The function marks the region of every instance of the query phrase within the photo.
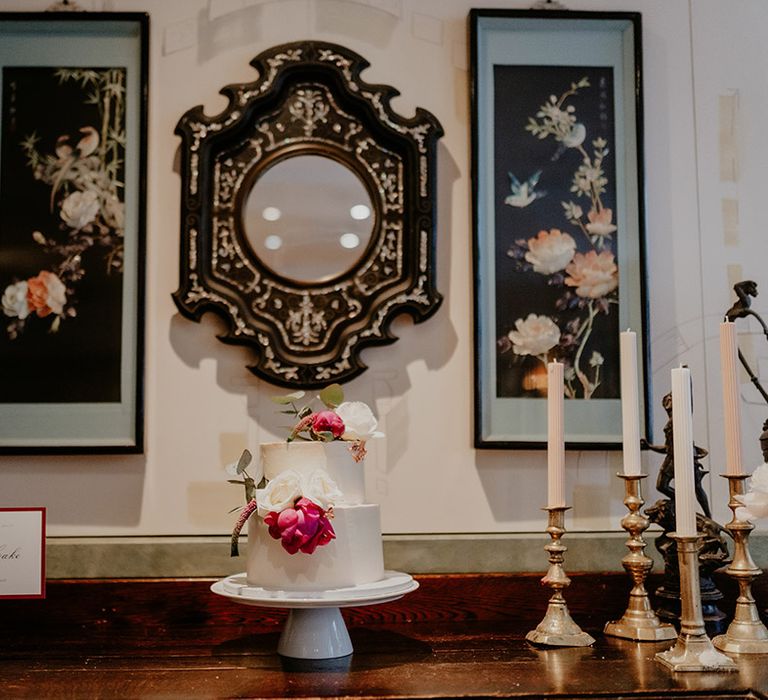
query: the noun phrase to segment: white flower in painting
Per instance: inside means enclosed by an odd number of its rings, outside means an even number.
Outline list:
[[[324,510],[327,510],[333,506],[337,500],[344,496],[336,484],[325,470],[318,469],[313,471],[310,475],[303,480],[302,489],[302,495],[319,506]]]
[[[548,232],[543,230],[538,233],[537,237],[528,239],[528,251],[525,255],[526,261],[532,264],[535,272],[543,274],[551,274],[563,270],[572,259],[576,248],[576,243],[568,233],[563,234],[559,229],[552,229]]]
[[[750,521],[762,518],[768,517],[768,463],[764,463],[755,469],[751,477],[749,489],[745,495],[737,497],[745,506],[737,509],[736,516],[741,519]]]
[[[269,481],[265,488],[256,490],[256,498],[259,515],[263,517],[270,512],[281,512],[287,508],[293,506],[296,499],[302,495],[302,474],[290,468]]]
[[[577,222],[583,215],[583,211],[581,207],[575,203],[571,201],[567,202],[561,202],[565,212],[566,219],[573,222]]]
[[[11,317],[17,317],[22,320],[28,316],[31,310],[27,299],[28,289],[28,285],[27,281],[20,281],[7,287],[2,297],[2,305],[5,315]]]
[[[335,410],[336,414],[341,418],[344,424],[344,432],[342,435],[342,440],[366,440],[373,437],[383,437],[383,433],[377,430],[378,425],[377,420],[368,405],[362,402],[355,401],[353,402],[345,402],[339,405]]]
[[[104,206],[104,218],[107,225],[121,232],[124,227],[125,217],[125,208],[124,203],[119,200],[116,196],[112,195],[106,199]]]
[[[597,351],[593,351],[589,361],[590,366],[594,368],[595,367],[601,367],[604,363],[604,358],[601,353]]]
[[[80,230],[94,221],[99,211],[99,207],[98,194],[92,190],[78,191],[73,192],[64,199],[61,205],[61,218],[69,227],[76,230]]]
[[[617,288],[618,284],[618,270],[613,253],[606,251],[599,253],[593,250],[585,254],[579,253],[575,254],[572,261],[566,266],[566,272],[569,276],[564,280],[567,286],[576,287],[576,294],[581,297],[595,299],[605,296]]]
[[[513,345],[514,354],[523,355],[543,356],[560,341],[560,329],[550,317],[531,313],[525,320],[519,319],[515,321],[515,330],[509,332],[508,336]]]
[[[584,125],[580,123],[575,123],[568,134],[562,139],[562,143],[569,148],[579,147],[584,141],[586,136],[586,129]]]

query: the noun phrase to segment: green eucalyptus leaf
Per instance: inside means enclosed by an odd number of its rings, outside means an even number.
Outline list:
[[[237,474],[242,474],[247,467],[252,461],[252,455],[248,449],[244,449],[244,450],[239,459],[236,466],[236,470]]]
[[[344,400],[344,395],[342,387],[337,382],[322,389],[319,395],[320,399],[325,405],[327,407],[332,409],[338,407]]]
[[[302,390],[300,390],[286,395],[274,396],[270,397],[273,402],[283,405],[287,405],[292,403],[304,397],[306,393]]]

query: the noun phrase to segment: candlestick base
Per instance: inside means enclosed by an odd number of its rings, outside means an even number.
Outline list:
[[[562,596],[556,593],[550,600],[545,616],[535,629],[527,633],[526,638],[531,643],[542,645],[568,647],[579,647],[588,646],[594,643],[595,639],[587,633],[583,632],[571,617],[565,601]]]
[[[733,520],[725,526],[734,539],[734,556],[732,562],[726,569],[726,573],[737,581],[739,588],[734,617],[725,634],[715,637],[713,641],[714,646],[724,652],[739,654],[768,654],[768,630],[760,620],[755,601],[751,593],[751,582],[763,572],[755,565],[749,552],[748,539],[754,526],[750,522],[739,519],[736,514],[738,508],[742,505],[739,497],[745,494],[745,481],[749,475],[735,475],[727,474],[723,476],[729,480],[729,507],[733,513]]]
[[[671,624],[661,622],[653,610],[644,583],[653,563],[652,559],[644,554],[646,544],[641,534],[649,527],[649,519],[640,513],[640,509],[644,503],[640,488],[641,480],[647,477],[643,474],[631,475],[619,473],[618,477],[624,480],[625,488],[625,496],[624,503],[630,512],[621,520],[622,527],[631,535],[625,544],[630,551],[622,560],[623,567],[632,578],[634,585],[630,593],[627,609],[620,620],[608,622],[603,631],[607,635],[639,641],[662,641],[675,639],[677,632]]]
[[[723,672],[730,672],[739,670],[734,661],[714,648],[712,642],[705,633],[694,635],[685,635],[681,633],[675,646],[669,650],[655,654],[655,659],[665,666],[676,672],[700,672],[704,671]]]
[[[738,670],[733,660],[716,650],[705,631],[702,613],[698,571],[698,553],[701,543],[701,536],[679,536],[670,534],[676,540],[680,572],[681,612],[681,628],[676,644],[671,649],[656,654],[655,659],[665,666],[676,672],[729,672]]]
[[[596,640],[581,630],[571,617],[562,592],[570,583],[563,567],[564,555],[567,549],[560,540],[565,532],[564,523],[564,513],[570,507],[547,507],[548,517],[548,526],[547,531],[552,541],[544,547],[549,554],[549,568],[546,575],[542,578],[542,584],[550,586],[554,592],[549,601],[545,616],[536,628],[526,635],[526,639],[533,644],[564,647],[580,647],[592,645]]]

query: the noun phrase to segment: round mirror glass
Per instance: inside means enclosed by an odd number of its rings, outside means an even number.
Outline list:
[[[243,215],[246,238],[257,256],[274,271],[286,278],[306,282],[321,282],[350,270],[365,252],[373,231],[374,209],[367,191],[360,179],[352,170],[330,158],[314,155],[305,155],[285,159],[266,170],[255,182],[246,200]]]

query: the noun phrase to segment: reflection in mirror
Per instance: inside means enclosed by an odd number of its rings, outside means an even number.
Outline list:
[[[373,204],[361,180],[351,169],[330,158],[316,155],[303,155],[284,159],[266,170],[255,182],[246,200],[243,212],[244,231],[250,246],[263,263],[285,278],[303,282],[322,282],[352,269],[365,252],[373,230]]]

